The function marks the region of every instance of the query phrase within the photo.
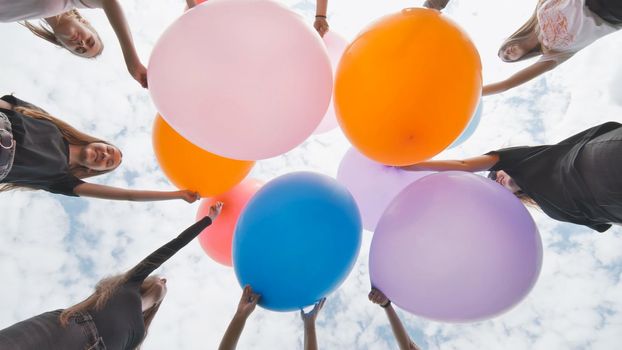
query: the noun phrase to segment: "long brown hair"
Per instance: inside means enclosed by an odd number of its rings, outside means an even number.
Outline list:
[[[48,121],[54,124],[59,130],[64,138],[70,145],[83,146],[93,143],[104,143],[116,147],[105,141],[82,132],[65,122],[52,116],[42,109],[36,106],[26,103],[14,106],[13,110],[25,116],[36,119]],[[76,177],[82,179],[107,173],[115,169],[113,168],[106,170],[94,170],[81,165],[72,165],[69,169],[70,173]],[[30,188],[30,187],[12,183],[0,184],[0,192],[20,188]]]
[[[39,25],[35,25],[25,20],[22,25],[31,31],[34,35],[62,48],[67,49],[56,36],[48,23],[44,21],[40,21]],[[92,58],[99,56],[103,51],[104,45],[98,33],[92,25],[85,19],[81,15],[75,8],[71,10],[56,16],[60,20],[73,17],[82,23],[93,32],[101,44],[101,49]],[[82,57],[72,50],[67,50],[81,57]]]
[[[534,34],[538,36],[539,26],[537,15],[537,7],[535,9],[531,17],[515,32],[502,43],[500,48],[498,52],[499,57],[501,57],[501,53],[505,50],[507,46],[521,42],[523,40],[530,35]],[[528,59],[535,56],[542,55],[543,51],[540,41],[534,48],[516,60],[511,62],[517,62]],[[536,6],[538,6],[542,0],[539,0]]]
[[[81,302],[63,310],[59,318],[60,323],[64,328],[68,325],[71,317],[76,314],[82,312],[88,312],[92,310],[100,310],[105,307],[107,303],[112,296],[118,289],[122,285],[127,281],[132,271],[122,274],[105,278],[99,281],[95,288],[95,292]],[[161,301],[143,312],[143,320],[145,329],[145,333],[142,339],[144,340],[148,334],[148,330],[161,304]],[[141,296],[149,293],[156,285],[159,277],[154,275],[146,278],[140,287],[140,292]],[[141,345],[135,348],[140,349]]]

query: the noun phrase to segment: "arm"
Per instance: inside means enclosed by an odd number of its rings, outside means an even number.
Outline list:
[[[516,73],[507,79],[499,82],[486,85],[483,87],[482,94],[484,96],[500,93],[508,90],[523,84],[546,72],[551,70],[557,66],[556,62],[552,60],[545,61],[539,61],[527,67]]]
[[[303,309],[300,312],[303,321],[304,327],[304,350],[316,350],[318,349],[316,333],[315,327],[315,323],[318,313],[322,309],[325,302],[327,298],[323,298],[315,304],[313,309],[308,313],[304,313]]]
[[[218,350],[234,350],[242,332],[246,321],[255,308],[256,305],[261,296],[253,292],[252,288],[248,284],[244,288],[242,296],[239,303],[238,308],[223,337]]]
[[[130,30],[121,7],[117,0],[102,0],[102,7],[119,41],[128,70],[133,77],[145,88],[147,88],[147,71],[143,64],[140,61],[136,52]]]
[[[450,0],[426,0],[423,5],[424,7],[438,10],[440,11],[444,9]]]
[[[491,154],[489,155],[483,155],[462,160],[434,160],[426,161],[411,165],[402,167],[401,168],[408,171],[449,171],[453,170],[458,171],[475,172],[488,170],[499,161],[499,156],[496,154]]]
[[[392,307],[390,300],[379,290],[373,287],[368,296],[370,301],[383,307],[391,325],[393,333],[400,350],[421,350],[410,338],[396,312]]]
[[[222,206],[222,202],[218,202],[210,207],[209,215],[200,220],[185,230],[175,238],[153,252],[134,267],[130,271],[128,280],[134,282],[141,282],[166,261],[195,238],[207,227],[213,222],[220,213]]]
[[[329,24],[328,24],[326,16],[327,12],[327,4],[328,0],[317,0],[316,5],[316,16],[315,18],[314,27],[322,38],[327,31],[328,33],[329,28]]]
[[[74,188],[74,193],[79,196],[84,197],[91,197],[103,199],[137,201],[156,201],[178,199],[182,199],[190,203],[192,203],[200,198],[198,193],[187,190],[175,191],[156,191],[136,190],[126,189],[103,185],[90,183],[82,183]]]

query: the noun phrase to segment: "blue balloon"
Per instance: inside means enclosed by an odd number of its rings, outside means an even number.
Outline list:
[[[481,120],[482,111],[483,107],[483,103],[481,98],[474,114],[469,122],[467,126],[460,135],[448,148],[453,148],[458,146],[465,142],[469,138],[470,138],[477,128]]]
[[[240,286],[249,285],[262,296],[258,304],[273,311],[288,311],[297,310],[312,304],[337,289],[350,272],[358,255],[361,243],[362,225],[358,207],[348,190],[331,177],[309,172],[296,172],[279,177],[266,184],[256,193],[243,210],[237,223],[232,245],[233,266]]]

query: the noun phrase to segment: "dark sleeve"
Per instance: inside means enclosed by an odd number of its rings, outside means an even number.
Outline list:
[[[541,151],[542,149],[548,146],[538,146],[534,147],[524,146],[520,146],[518,147],[513,147],[496,150],[488,152],[486,155],[498,155],[499,159],[489,170],[494,171],[511,169],[519,164],[523,161],[533,156]]]
[[[577,144],[581,142],[586,142],[594,138],[611,131],[616,129],[622,127],[622,124],[615,122],[607,122],[600,125],[596,126],[574,135],[558,143],[559,144]]]
[[[151,274],[157,268],[190,242],[212,223],[211,217],[207,216],[202,219],[191,226],[184,231],[177,237],[172,240],[152,253],[130,270],[128,282],[141,282]]]
[[[610,229],[613,226],[610,224],[593,224],[589,225],[586,225],[592,229],[602,233]]]
[[[42,188],[42,189],[52,193],[60,194],[68,196],[79,197],[74,191],[75,187],[86,182],[70,174],[66,174],[63,178],[52,182],[47,186]]]

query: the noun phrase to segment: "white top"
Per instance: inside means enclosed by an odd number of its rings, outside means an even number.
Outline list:
[[[76,8],[102,8],[102,0],[0,0],[0,22],[14,22],[23,20],[36,19],[55,16]]]
[[[539,27],[539,39],[544,48],[548,49],[550,52],[544,54],[540,60],[554,60],[560,63],[569,58],[583,48],[602,37],[616,31],[621,27],[610,24],[594,13],[585,5],[585,0],[541,0],[537,7],[537,16]]]

